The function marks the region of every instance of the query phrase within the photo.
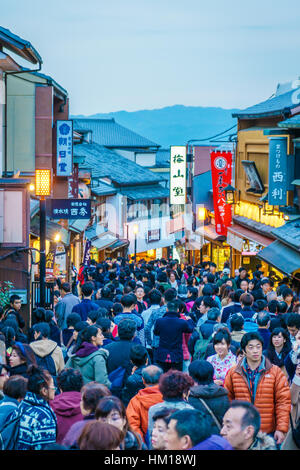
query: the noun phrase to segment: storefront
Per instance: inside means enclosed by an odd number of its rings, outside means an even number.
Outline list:
[[[271,266],[272,271],[279,272],[281,276],[287,276],[292,279],[298,292],[300,291],[300,242],[299,238],[300,228],[300,216],[299,218],[284,225],[274,230],[273,233],[276,238],[271,244],[258,253],[258,258]]]
[[[257,270],[257,266],[260,265],[260,270],[263,272],[265,276],[272,277],[276,285],[283,277],[283,273],[278,270],[259,255],[259,253],[267,247],[273,244],[275,238],[269,238],[245,228],[234,223],[228,230],[227,241],[230,246],[231,246],[232,272],[242,266],[247,268],[249,274],[251,274]]]
[[[137,261],[142,260],[144,260],[148,262],[163,258],[168,259],[170,254],[170,247],[162,247],[164,248],[160,248],[152,249],[142,252],[136,254],[136,257]],[[132,254],[130,259],[134,259],[134,254]]]

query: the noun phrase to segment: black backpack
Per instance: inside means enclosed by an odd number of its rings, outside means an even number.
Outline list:
[[[16,411],[15,414],[11,415],[10,419],[4,423],[0,430],[0,450],[16,450],[17,446],[20,425],[21,413]]]
[[[35,355],[37,362],[38,366],[39,366],[49,371],[49,372],[53,378],[55,384],[56,386],[56,368],[55,363],[52,357],[53,351],[57,348],[57,344],[55,347],[50,353],[43,357],[39,356],[35,353]]]

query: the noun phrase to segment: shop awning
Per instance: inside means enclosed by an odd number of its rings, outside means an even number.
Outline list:
[[[111,251],[115,251],[116,249],[120,249],[124,247],[129,246],[130,243],[129,240],[125,239],[118,239],[117,241],[112,244],[109,248]]]
[[[105,249],[109,247],[114,244],[117,240],[117,238],[112,235],[108,234],[106,234],[100,237],[90,241],[92,245],[93,246],[98,249]]]
[[[211,224],[207,224],[209,225],[204,225],[202,229],[202,227],[197,231],[201,234],[203,234],[205,240],[214,242],[218,244],[220,244],[220,242],[225,241],[225,236],[220,235],[216,233],[215,229],[215,225]],[[203,232],[202,230],[203,228]]]
[[[79,233],[83,232],[87,226],[89,222],[89,220],[85,219],[78,219],[74,220],[69,220],[69,229],[74,232]]]
[[[239,237],[244,239],[244,238],[259,244],[265,247],[271,244],[274,240],[251,230],[247,228],[241,226],[237,224],[232,224],[232,226],[228,227],[228,231]]]
[[[103,224],[99,223],[94,223],[92,226],[88,227],[85,231],[85,237],[90,240],[97,238],[107,231],[107,229]]]
[[[257,255],[257,257],[274,267],[286,275],[290,275],[294,272],[300,269],[300,253],[294,250],[278,240],[276,240],[267,247],[260,251]]]

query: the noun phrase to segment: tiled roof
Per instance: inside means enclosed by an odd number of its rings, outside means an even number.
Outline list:
[[[165,188],[160,185],[156,185],[156,186],[133,187],[129,187],[123,190],[122,189],[122,194],[125,194],[129,199],[136,200],[147,199],[164,198],[169,197],[169,189]]]
[[[272,234],[285,243],[291,246],[300,252],[300,215],[298,219],[283,225],[282,226],[272,230]]]
[[[245,109],[232,114],[232,117],[243,118],[254,118],[258,116],[280,116],[283,110],[287,110],[292,109],[299,106],[299,100],[298,96],[300,91],[300,89],[298,88],[285,93],[272,97],[267,100]]]
[[[94,185],[91,189],[92,194],[99,196],[109,195],[114,194],[116,194],[117,190],[116,188],[110,185],[100,181],[99,182],[95,187]]]
[[[76,119],[73,119],[74,123],[74,130],[87,129],[93,131],[92,137],[94,142],[107,147],[124,148],[140,148],[159,147],[159,145],[140,135],[116,123],[114,119],[97,119],[80,118]]]
[[[126,186],[136,184],[144,184],[157,183],[161,182],[161,178],[151,171],[112,151],[102,146],[95,143],[92,144],[85,143],[74,145],[73,153],[76,156],[85,158],[84,163],[80,164],[80,168],[85,169],[92,168],[92,178],[110,178],[113,182],[119,186]]]
[[[278,122],[278,127],[289,128],[300,128],[300,114],[299,114],[290,118],[280,122],[279,124]]]
[[[164,167],[169,168],[170,166],[170,149],[159,149],[156,154],[156,167]]]

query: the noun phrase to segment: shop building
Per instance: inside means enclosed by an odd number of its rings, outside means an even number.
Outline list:
[[[92,217],[81,236],[81,246],[84,247],[84,240],[89,240],[92,246],[90,255],[99,262],[109,256],[113,258],[127,255],[134,256],[135,252],[138,258],[153,259],[165,255],[170,246],[174,244],[174,237],[167,236],[166,227],[170,218],[169,199],[169,191],[160,175],[124,156],[117,152],[93,141],[94,130],[80,128],[76,120],[75,128],[77,132],[82,135],[82,140],[74,145],[74,156],[83,160],[79,165],[79,176],[85,172],[90,176],[90,192],[92,199]],[[124,135],[124,128],[122,128],[122,136],[124,143],[129,144]],[[82,259],[82,254],[76,259]],[[118,131],[118,125],[114,130]]]
[[[256,269],[256,264],[262,263],[262,269],[266,275],[270,274],[278,279],[287,274],[289,261],[279,264],[278,259],[284,259],[285,247],[286,242],[277,240],[279,234],[287,233],[289,225],[288,221],[299,217],[299,201],[297,194],[296,186],[293,182],[299,173],[299,160],[297,146],[297,139],[300,134],[295,128],[289,128],[287,124],[287,118],[298,119],[296,114],[300,112],[299,101],[299,84],[295,89],[295,84],[278,85],[276,92],[270,99],[232,115],[238,119],[238,131],[235,168],[235,202],[233,206],[232,226],[228,227],[227,243],[232,247],[232,271],[242,265],[252,271]],[[267,254],[276,253],[276,257]],[[288,246],[292,249],[292,243]]]

